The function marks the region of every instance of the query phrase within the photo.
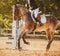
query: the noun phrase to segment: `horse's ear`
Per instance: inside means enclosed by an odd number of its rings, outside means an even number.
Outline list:
[[[15,5],[12,5],[11,7],[12,9],[15,8]]]

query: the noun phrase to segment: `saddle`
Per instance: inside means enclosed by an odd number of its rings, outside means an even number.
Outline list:
[[[34,23],[37,23],[38,22],[38,24],[40,24],[41,27],[43,24],[46,23],[46,17],[45,17],[45,14],[40,14],[43,13],[41,11],[40,12],[37,12],[35,10],[32,11],[32,10],[29,10],[31,14],[32,19],[34,21]],[[36,13],[35,13],[36,12]]]
[[[40,25],[40,26],[44,25],[44,22],[45,24],[47,20],[46,19],[45,14],[40,15],[40,12],[37,17],[36,19],[34,15],[33,16],[34,20],[35,18],[36,23]]]
[[[41,16],[40,23],[41,25],[47,22],[45,14],[41,14],[43,15],[39,15]]]

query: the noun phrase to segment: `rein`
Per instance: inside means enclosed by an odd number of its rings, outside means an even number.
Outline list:
[[[25,16],[28,12],[22,15],[21,13],[20,17],[21,17]]]
[[[20,11],[20,16],[22,19],[24,15],[25,16],[27,14],[29,13],[27,11],[26,13],[22,15],[21,10]],[[34,29],[32,30],[33,32],[36,28],[37,23],[34,24]]]
[[[29,13],[27,10],[27,12],[23,14],[21,10],[22,10],[20,7],[20,9],[16,6],[17,9],[16,10],[20,12],[16,14],[20,14],[17,16],[22,18]],[[34,31],[36,28],[37,23],[34,23],[34,27],[32,31]]]

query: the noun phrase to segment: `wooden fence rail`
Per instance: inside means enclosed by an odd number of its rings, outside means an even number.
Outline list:
[[[12,29],[6,28],[2,28],[4,29],[0,29],[0,35],[7,36],[12,36]],[[47,36],[44,34],[37,34],[34,32],[31,34],[27,34],[27,36]],[[60,32],[60,30],[56,30],[55,33]],[[55,35],[55,37],[60,37],[60,35]],[[11,31],[9,33],[7,32],[3,32],[6,31]]]

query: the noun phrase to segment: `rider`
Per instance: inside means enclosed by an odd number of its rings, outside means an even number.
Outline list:
[[[33,17],[33,14],[36,19],[39,12],[39,9],[35,1],[36,0],[26,0],[26,1],[29,6],[29,11],[31,12],[31,16],[34,22],[36,23],[36,21]]]
[[[36,0],[26,0],[26,1],[29,6],[29,11],[31,12],[31,16],[34,22],[36,23],[36,20],[34,19],[35,18],[33,17],[37,18],[37,15],[40,13],[42,13],[41,11],[39,12],[39,9],[35,1]],[[40,23],[42,23],[40,24],[46,23],[46,19],[45,14],[42,14],[41,17]],[[34,14],[34,17],[33,16]]]

